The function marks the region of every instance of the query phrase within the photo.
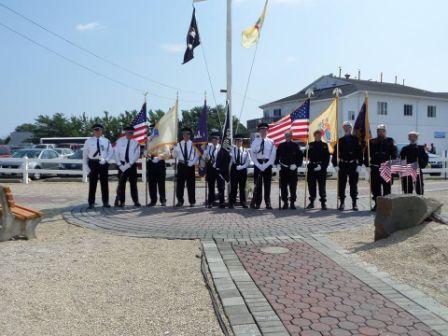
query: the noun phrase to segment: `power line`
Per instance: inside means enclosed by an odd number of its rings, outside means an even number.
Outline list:
[[[142,94],[145,90],[135,87],[126,83],[104,74],[99,72],[72,59],[48,47],[24,34],[1,22],[0,21],[0,26],[30,42],[39,47],[65,60],[66,61],[84,69],[85,70],[94,74],[117,84],[124,87],[138,92]],[[156,94],[151,93],[151,95],[162,99],[166,99],[172,101],[175,99],[163,96]],[[197,101],[190,101],[182,100],[182,102],[188,102],[192,103]]]

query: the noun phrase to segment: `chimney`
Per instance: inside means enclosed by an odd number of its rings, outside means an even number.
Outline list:
[[[382,84],[383,80],[383,72],[381,72],[380,75],[380,81]]]
[[[338,67],[339,71],[339,78],[341,78],[342,74],[342,67],[340,66]]]
[[[396,74],[395,79],[395,84],[399,83],[398,82],[398,77]]]
[[[358,69],[358,80],[362,79],[361,78],[361,71],[362,70]]]
[[[347,79],[351,79],[350,78],[351,75],[347,73],[346,75],[345,73],[345,78]]]

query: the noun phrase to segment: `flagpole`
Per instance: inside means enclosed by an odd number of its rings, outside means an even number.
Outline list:
[[[337,165],[339,168],[339,159],[340,161],[339,154],[339,144],[338,146],[339,138],[339,97],[342,92],[341,89],[337,88],[332,92],[335,94],[336,98],[336,147],[336,151]],[[337,172],[336,194],[337,201],[336,204],[337,210],[339,207],[339,172]]]
[[[231,146],[233,143],[233,129],[232,106],[232,0],[227,0],[227,18],[226,41],[226,61],[227,83],[227,92],[228,110],[230,123],[229,128],[230,134],[230,138]]]
[[[310,134],[309,133],[310,130],[309,125],[309,120],[308,122],[308,129],[307,144],[306,149],[305,168],[305,178],[304,197],[304,210],[306,207],[307,187],[308,187],[307,183],[308,167],[308,156],[309,138]],[[311,96],[314,95],[314,91],[310,88],[305,92],[308,97],[309,100],[311,100]],[[310,101],[309,109],[309,113],[308,118],[310,118],[311,103]]]
[[[205,186],[205,201],[204,203],[206,208],[208,205],[208,184],[207,177],[208,179],[207,172],[207,168],[205,168],[204,180]],[[207,92],[205,91],[204,90],[205,103],[206,105],[207,96]],[[204,161],[204,164],[206,164],[202,154],[200,159]],[[207,147],[207,145],[205,145],[204,152]],[[218,114],[219,116],[219,113]],[[207,140],[208,142],[208,139]]]
[[[175,158],[174,167],[173,186],[173,206],[175,206],[175,200],[177,192],[177,157]],[[178,134],[178,110],[179,94],[177,91],[176,100],[176,114],[175,133],[176,140],[177,142]]]
[[[370,158],[370,119],[369,121],[368,130],[365,124],[364,126],[365,130],[365,132],[369,132],[369,135],[367,143],[367,159],[368,165],[371,171]],[[372,187],[371,176],[368,177],[369,185],[369,196],[368,194],[369,202],[369,209],[372,210]],[[368,116],[368,93],[366,90],[365,95],[365,100],[366,112],[365,121],[367,120]]]
[[[147,165],[148,167],[147,162],[146,162],[145,166],[146,168],[144,174],[146,174],[145,179],[145,207],[148,203],[148,182]],[[148,139],[146,139],[145,149],[146,153],[146,155],[143,160],[147,161],[148,150]],[[145,92],[144,95],[144,102],[146,105],[147,101],[147,98],[148,92]]]

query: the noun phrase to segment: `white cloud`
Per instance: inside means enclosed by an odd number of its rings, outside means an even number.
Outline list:
[[[89,23],[81,23],[76,26],[76,30],[81,31],[96,30],[103,29],[106,27],[97,22],[91,22]]]
[[[161,49],[169,53],[179,53],[183,51],[185,47],[183,44],[166,43],[161,45]]]

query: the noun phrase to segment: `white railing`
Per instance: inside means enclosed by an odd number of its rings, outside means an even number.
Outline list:
[[[62,164],[75,164],[82,165],[83,161],[79,159],[79,160],[63,158],[55,159],[40,159],[18,158],[0,158],[0,177],[14,175],[20,176],[23,183],[29,183],[30,176],[36,174],[54,176],[82,176],[82,181],[87,183],[87,174],[85,170],[81,169],[62,169]],[[439,178],[448,178],[448,158],[442,157],[437,159],[437,161],[442,162],[442,168],[428,168],[422,170],[425,175],[434,174],[440,174]],[[141,159],[136,162],[141,164],[141,169],[138,169],[138,174],[141,174],[143,182],[146,182],[146,160],[141,160]],[[330,165],[327,172],[336,178],[336,174],[334,168]],[[59,168],[47,169],[41,168],[46,164],[53,164]],[[298,169],[299,174],[304,175],[306,170],[303,166]],[[360,175],[361,180],[366,178],[366,171],[364,168]],[[5,165],[8,166],[12,164],[18,166],[18,168],[4,168]],[[111,175],[119,173],[116,169],[108,171]],[[168,168],[168,174],[172,176],[173,168]],[[32,166],[36,166],[40,167],[39,169],[31,168],[29,167],[32,162]],[[167,162],[173,163],[173,159]],[[251,173],[254,169],[249,169]],[[114,161],[110,161],[110,163],[115,163]]]

